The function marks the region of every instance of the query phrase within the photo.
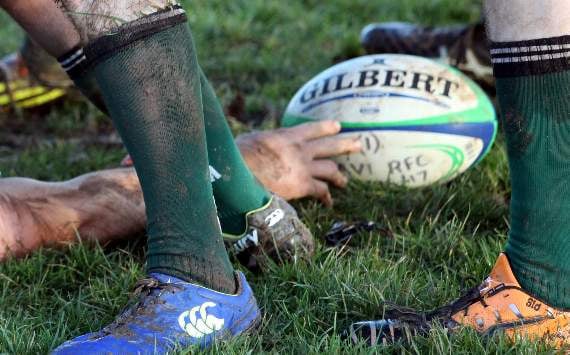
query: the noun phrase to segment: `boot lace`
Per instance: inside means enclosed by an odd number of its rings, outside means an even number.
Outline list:
[[[129,328],[129,324],[138,324],[142,326],[146,325],[144,321],[141,321],[141,316],[152,315],[154,311],[154,305],[163,304],[166,302],[160,297],[166,292],[175,293],[183,289],[183,287],[175,284],[162,282],[154,278],[150,277],[138,281],[135,285],[133,293],[133,297],[136,301],[124,308],[120,315],[115,321],[104,328],[94,338],[100,338],[109,335],[114,335],[131,336],[132,334]]]

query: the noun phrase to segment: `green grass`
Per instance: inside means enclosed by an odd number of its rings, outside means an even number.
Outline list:
[[[426,338],[415,338],[412,344],[370,349],[365,346],[352,346],[341,341],[337,334],[352,321],[381,317],[385,301],[427,310],[449,301],[484,278],[506,240],[509,190],[507,164],[503,143],[500,139],[483,163],[447,185],[411,191],[373,184],[352,183],[346,191],[335,191],[336,205],[331,211],[310,200],[296,205],[318,239],[335,220],[376,219],[392,232],[389,236],[366,232],[358,235],[349,249],[342,251],[320,247],[313,261],[273,269],[264,276],[248,275],[266,317],[258,335],[239,339],[212,350],[232,354],[255,353],[426,353],[433,354],[536,353],[549,351],[544,345],[520,342],[513,346],[502,338],[484,339],[467,330],[450,338],[440,329]],[[476,21],[479,15],[479,3],[466,0],[336,0],[322,1],[310,0],[286,2],[278,0],[193,0],[187,4],[202,63],[226,106],[239,94],[245,99],[244,108],[236,113],[242,120],[253,120],[263,117],[265,127],[275,124],[289,99],[301,84],[339,58],[360,54],[358,35],[362,26],[372,21],[403,20],[432,24]],[[143,274],[144,241],[139,240],[116,250],[77,246],[64,251],[42,251],[25,260],[12,261],[0,266],[0,353],[45,353],[67,339],[98,328],[112,320],[127,300],[131,287]],[[83,103],[67,103],[46,115],[0,116],[0,170],[4,176],[26,176],[50,180],[67,179],[84,172],[116,165],[124,152],[120,146],[95,144],[91,138],[109,130],[109,122],[93,108]],[[21,34],[5,15],[0,13],[0,54],[17,48]],[[5,145],[2,138],[10,134],[35,138],[27,147]]]

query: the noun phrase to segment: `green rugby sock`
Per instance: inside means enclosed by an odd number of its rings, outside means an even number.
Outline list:
[[[147,271],[171,275],[224,292],[235,292],[234,273],[222,240],[210,179],[201,96],[200,72],[190,32],[186,23],[186,15],[180,7],[173,8],[150,15],[120,27],[110,35],[103,36],[87,46],[84,51],[103,94],[106,106],[132,158],[140,180],[146,204],[148,224],[148,242]]]
[[[491,50],[497,81],[497,88],[507,140],[512,188],[511,213],[511,229],[506,251],[515,274],[524,289],[555,307],[570,308],[570,206],[570,60],[570,36],[509,43],[494,43]]]
[[[243,235],[246,231],[246,214],[264,206],[270,201],[270,195],[249,170],[236,145],[222,108],[214,91],[203,72],[200,69],[200,77],[205,128],[209,159],[209,163],[212,169],[212,180],[214,195],[216,200],[218,214],[224,235]],[[101,97],[100,91],[92,71],[86,70],[85,63],[81,62],[83,55],[80,48],[76,48],[59,60],[82,93],[103,112],[109,114]],[[70,57],[75,59],[69,61]]]
[[[201,71],[202,94],[208,151],[210,166],[214,169],[212,178],[214,194],[218,208],[218,212],[223,232],[230,235],[243,235],[246,231],[246,214],[264,206],[270,201],[270,195],[266,190],[256,179],[250,171],[242,157],[240,152],[236,145],[222,108],[213,89],[204,74]]]

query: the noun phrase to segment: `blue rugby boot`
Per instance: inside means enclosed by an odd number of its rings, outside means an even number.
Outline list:
[[[261,318],[255,297],[243,274],[237,271],[236,276],[239,291],[234,295],[224,294],[162,274],[151,274],[149,278],[141,280],[136,287],[135,292],[139,297],[138,301],[123,312],[114,322],[97,332],[84,335],[65,343],[54,350],[53,355],[102,354],[163,354],[175,349],[183,349],[197,344],[204,348],[210,346],[215,341],[222,341],[251,331],[257,327]]]

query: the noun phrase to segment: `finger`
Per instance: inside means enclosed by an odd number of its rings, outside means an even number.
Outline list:
[[[348,179],[339,169],[338,165],[334,161],[330,160],[316,160],[311,163],[311,171],[313,178],[329,182],[338,187],[344,187],[348,184]]]
[[[334,204],[328,186],[328,184],[324,182],[319,180],[313,179],[312,182],[312,192],[310,195],[315,198],[322,202],[325,206],[330,207]]]
[[[332,137],[320,138],[312,140],[305,145],[308,153],[311,156],[315,158],[328,158],[344,154],[357,153],[362,150],[362,145],[360,139],[357,137],[335,136]]]
[[[306,123],[290,128],[286,128],[287,132],[294,138],[300,141],[304,141],[328,136],[334,135],[339,133],[341,129],[340,123],[333,121],[321,121],[317,122]]]

